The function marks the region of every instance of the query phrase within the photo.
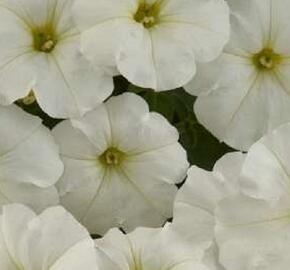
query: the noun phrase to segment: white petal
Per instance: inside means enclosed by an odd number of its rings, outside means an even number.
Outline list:
[[[245,149],[251,145],[253,140],[253,136],[257,137],[262,135],[256,135],[257,131],[257,125],[263,125],[263,121],[259,118],[256,120],[259,114],[251,112],[251,119],[249,116],[249,110],[248,106],[252,105],[251,109],[257,110],[256,102],[257,98],[256,97],[250,98],[250,94],[255,96],[259,92],[256,88],[258,87],[257,79],[257,75],[253,67],[245,64],[243,59],[234,56],[224,55],[221,67],[222,69],[219,78],[220,78],[210,91],[199,96],[195,104],[195,112],[199,121],[219,139],[239,149]],[[247,127],[248,123],[246,122],[242,125],[240,122],[242,117],[246,121],[250,121],[254,122],[255,128],[253,129]],[[246,100],[250,104],[246,107]]]
[[[98,24],[94,27],[84,31],[81,36],[81,50],[87,58],[87,59],[93,63],[97,66],[101,66],[110,72],[110,74],[115,75],[119,74],[116,67],[116,54],[119,50],[119,46],[122,42],[127,40],[130,36],[134,36],[139,29],[136,24],[132,24],[131,19],[126,17],[119,18],[109,20],[103,23]],[[114,40],[118,40],[118,42],[112,41],[112,33],[114,33]]]
[[[146,88],[151,88],[160,91],[174,89],[182,86],[185,84],[192,78],[195,73],[195,61],[194,54],[187,48],[180,43],[179,37],[175,39],[174,34],[170,26],[158,26],[150,31],[147,30],[140,25],[140,30],[133,36],[121,45],[120,51],[117,60],[117,65],[121,74],[134,84]]]
[[[0,30],[1,36],[0,49],[1,53],[0,58],[0,103],[7,105],[24,96],[30,91],[33,86],[35,81],[35,77],[33,73],[33,69],[29,62],[32,57],[30,48],[32,40],[27,24],[24,18],[20,15],[18,13],[20,6],[16,1],[0,1]]]
[[[164,156],[174,155],[179,151],[173,148],[173,151],[161,152],[159,157],[157,152],[149,155],[143,155],[133,158],[122,165],[122,169],[132,184],[134,186],[143,193],[147,197],[148,201],[151,201],[164,217],[172,217],[173,200],[176,194],[177,190],[173,182],[176,180],[182,181],[185,177],[184,173],[188,167],[183,155],[180,160],[176,158],[176,162],[171,158],[165,160]],[[172,169],[175,165],[181,163],[177,168]]]
[[[231,10],[231,21],[232,27],[231,36],[231,40],[228,47],[234,50],[238,49],[245,52],[249,52],[253,53],[257,52],[263,48],[267,43],[271,37],[271,25],[273,28],[272,13],[272,9],[277,1],[267,0],[239,1],[233,0],[227,1]]]
[[[152,202],[147,193],[140,189],[129,179],[125,173],[119,170],[108,170],[102,178],[97,178],[86,183],[82,187],[71,192],[62,197],[62,202],[88,229],[93,234],[104,234],[110,227],[122,227],[125,231],[130,231],[141,225],[150,226],[161,226],[168,217],[161,213],[157,202]],[[95,216],[101,216],[101,219],[96,219]]]
[[[10,181],[35,184],[40,187],[48,187],[56,183],[60,177],[63,171],[63,163],[60,161],[58,149],[51,135],[45,127],[39,126],[30,136],[23,141],[18,143],[15,147],[8,152],[2,155],[0,159],[1,175],[2,179]]]
[[[161,24],[167,24],[172,25],[172,36],[181,39],[190,48],[194,51],[197,61],[202,62],[208,62],[213,60],[218,57],[226,43],[228,42],[230,29],[229,20],[229,10],[225,1],[217,0],[209,0],[205,1],[197,0],[191,1],[193,0],[170,0],[165,3],[160,15],[161,17]]]
[[[41,127],[41,121],[39,118],[26,113],[18,107],[14,105],[10,106],[0,106],[0,119],[1,125],[5,126],[5,128],[1,128],[0,131],[1,142],[0,147],[0,155],[3,155],[11,150],[16,146],[24,141],[36,130]]]
[[[186,153],[179,143],[176,142],[170,145],[162,147],[158,149],[150,150],[142,152],[135,154],[129,155],[124,163],[124,168],[136,181],[146,183],[146,179],[150,179],[154,181],[160,182],[164,182],[170,184],[176,184],[182,182],[186,176],[185,173],[189,165],[187,161]],[[145,180],[141,180],[142,177]]]
[[[132,134],[137,137],[138,138],[138,134],[136,135],[136,129],[140,126],[140,122],[144,121],[149,115],[149,109],[148,105],[145,100],[135,94],[129,93],[125,93],[117,97],[113,97],[106,102],[106,107],[108,114],[109,120],[111,124],[111,133],[113,145],[118,145],[122,150],[126,151],[131,150],[132,146],[137,145],[139,146],[139,142],[135,142],[136,139],[131,135],[129,139],[129,134]]]
[[[225,268],[220,264],[219,259],[219,250],[215,242],[210,246],[210,248],[206,250],[203,260],[204,264],[207,265],[210,270],[225,270]]]
[[[117,146],[126,153],[134,155],[152,151],[161,148],[175,144],[179,137],[178,131],[161,115],[153,112],[149,113],[149,108],[146,102],[140,97],[131,93],[126,93],[117,97],[113,97],[108,101],[106,105],[111,125],[112,140],[113,144]]]
[[[46,188],[40,188],[32,184],[26,183],[17,183],[10,181],[1,181],[0,196],[0,206],[9,203],[21,203],[26,205],[38,213],[44,210],[48,207],[57,205],[59,202],[59,196],[55,187],[53,186]]]
[[[121,269],[125,269],[129,266],[130,262],[134,261],[134,251],[132,248],[136,249],[136,245],[133,246],[133,242],[130,241],[129,237],[116,228],[113,228],[106,233],[103,238],[95,240],[97,250],[98,258],[98,262],[103,265],[104,263],[112,265],[113,264]],[[143,235],[150,236],[156,235],[157,229],[155,234],[149,234],[147,233]],[[138,243],[138,247],[141,246],[143,241],[140,246],[140,243]]]
[[[287,253],[289,250],[289,223],[285,214],[289,209],[285,209],[285,205],[273,208],[265,203],[264,201],[260,201],[241,196],[227,199],[219,206],[217,213],[218,225],[216,229],[216,235],[220,250],[220,259],[222,264],[228,269],[248,270],[253,269],[275,269],[284,270],[289,260]]]
[[[145,228],[139,228],[129,234],[125,235],[115,229],[110,231],[101,239],[96,241],[97,248],[102,252],[98,252],[98,258],[101,265],[109,262],[119,267],[119,269],[128,269],[128,267],[142,268],[146,270],[153,269],[180,269],[178,270],[197,269],[203,270],[207,269],[200,260],[203,254],[203,250],[197,249],[193,250],[180,235],[175,234],[168,225],[164,228],[153,229]]]
[[[214,166],[213,171],[218,175],[223,177],[225,181],[224,184],[224,188],[230,192],[232,194],[237,193],[240,187],[240,183],[238,182],[238,178],[241,173],[245,161],[246,155],[240,152],[233,152],[225,154],[222,158],[218,160]]]
[[[106,75],[102,70],[92,67],[89,63],[81,54],[78,49],[79,43],[78,39],[72,38],[65,39],[49,56],[40,55],[34,65],[38,67],[37,74],[37,82],[35,86],[35,91],[36,97],[42,108],[49,114],[54,117],[61,118],[74,117],[78,117],[91,110],[101,103],[111,94],[113,87],[112,78]],[[53,87],[50,86],[53,81]]]
[[[197,96],[201,95],[211,90],[219,80],[219,78],[221,75],[221,70],[223,66],[223,58],[221,55],[219,58],[214,61],[210,63],[201,63],[197,65],[197,70],[196,74],[190,82],[184,86],[184,88],[188,93],[192,95]]]
[[[100,106],[80,119],[76,119],[72,120],[72,125],[83,132],[100,153],[103,153],[110,145],[118,146],[121,150],[134,154],[143,151],[152,150],[162,142],[165,146],[168,144],[174,143],[178,138],[177,130],[170,125],[165,118],[156,114],[149,114],[149,108],[145,101],[140,97],[131,93],[126,93],[116,97],[110,98],[106,104]],[[155,139],[158,134],[161,138],[160,141]],[[144,137],[148,141],[145,144]]]
[[[250,148],[242,171],[241,180],[241,185],[244,192],[252,197],[263,199],[268,199],[275,200],[284,198],[290,202],[288,192],[289,188],[290,170],[289,159],[290,145],[288,141],[290,130],[290,124],[283,125],[276,130],[266,136]]]
[[[81,186],[86,178],[92,179],[98,174],[99,168],[95,165],[97,165],[97,157],[104,151],[98,151],[94,146],[81,131],[72,127],[70,121],[63,121],[53,129],[53,134],[56,141],[60,147],[61,156],[64,163],[66,169],[60,180],[58,181],[57,186],[61,196],[65,194],[65,193],[70,191]],[[100,176],[102,173],[101,169]]]
[[[99,248],[97,246],[96,249],[96,253],[97,263],[100,269],[115,270],[121,270],[122,268],[109,258],[109,256]],[[125,265],[125,269],[127,266],[128,265]]]
[[[22,264],[21,259],[21,253],[24,252],[22,242],[23,244],[23,239],[27,229],[27,225],[36,215],[28,208],[23,205],[12,204],[3,207],[3,213],[1,217],[1,236],[2,240],[0,249],[4,250],[5,248],[7,253],[11,256],[10,259],[12,259],[12,263],[18,265],[17,270]],[[2,262],[2,256],[0,260]]]
[[[51,11],[56,7],[57,2],[71,1],[69,0],[52,1],[48,0],[1,0],[0,3],[1,7],[10,11],[15,17],[15,18],[19,19],[28,26],[31,26],[36,24],[41,25],[44,23],[47,18],[47,14],[48,10]]]
[[[273,24],[272,29],[273,44],[272,46],[274,47],[276,51],[284,55],[289,55],[290,53],[289,46],[286,45],[289,43],[289,34],[290,34],[288,26],[289,24],[289,14],[287,11],[288,7],[290,7],[290,1],[276,0],[278,1],[272,1],[272,20]]]
[[[3,236],[1,232],[0,235],[0,258],[1,256],[0,265],[1,269],[14,270],[15,270],[19,269],[17,265],[15,264],[10,255],[7,251],[5,245],[5,241],[3,238]],[[0,217],[0,221],[2,224],[2,217]],[[1,225],[0,227],[1,229]]]
[[[96,268],[96,258],[95,253],[94,244],[92,240],[87,238],[81,241],[66,251],[64,255],[63,255],[54,263],[52,267],[49,268],[52,270],[61,270],[65,269],[76,270],[82,269],[91,270],[95,270]]]
[[[129,236],[131,241],[135,244],[140,251],[142,260],[142,264],[145,269],[159,268],[184,270],[195,269],[199,269],[203,270],[207,269],[200,261],[204,253],[204,250],[198,247],[192,248],[183,236],[177,233],[167,224],[164,228],[152,230],[152,229],[139,228],[131,234]]]
[[[94,147],[94,151],[98,154],[102,154],[111,144],[112,140],[112,134],[110,121],[108,112],[106,107],[104,104],[99,106],[93,111],[86,114],[83,118],[79,119],[75,119],[71,121],[72,126],[77,129],[81,131],[86,137],[89,143]]]
[[[0,227],[0,255],[3,255],[0,261],[0,265],[5,264],[7,258],[6,254],[10,256],[12,268],[4,268],[9,270],[24,269],[52,269],[56,270],[65,268],[76,269],[84,268],[92,270],[97,268],[93,241],[88,234],[85,228],[75,221],[71,215],[61,207],[55,207],[45,210],[41,215],[37,216],[25,206],[16,204],[3,207],[3,214],[0,218],[1,222]],[[1,252],[6,251],[5,255]],[[76,256],[77,254],[82,256]]]
[[[107,0],[102,0],[97,2],[81,1],[75,1],[73,8],[73,13],[77,26],[82,30],[82,50],[88,59],[97,65],[105,67],[114,75],[119,74],[116,69],[115,54],[118,48],[119,44],[129,36],[132,30],[135,31],[135,27],[131,27],[131,13],[137,9],[137,1],[133,0],[119,1],[113,0],[105,1]],[[117,42],[112,41],[112,33],[114,33],[114,39],[119,41]]]
[[[0,159],[1,175],[2,180],[11,181],[22,183],[32,183],[39,187],[47,187],[56,183],[63,171],[63,165],[59,157],[58,148],[48,130],[43,126],[41,124],[40,120],[27,114],[20,109],[14,106],[9,107],[0,107],[2,123],[6,128],[1,130],[1,135],[2,141],[0,149],[1,153]]]
[[[73,10],[74,18],[79,28],[83,30],[97,26],[97,25],[111,20],[117,18],[124,17],[128,18],[131,14],[129,13],[133,11],[138,8],[137,7],[138,2],[135,0],[121,0],[123,1],[115,0],[107,0],[91,1],[87,1],[77,0],[73,6]]]
[[[58,124],[52,131],[54,137],[56,142],[59,146],[62,153],[64,157],[72,157],[80,159],[86,159],[90,160],[96,157],[96,153],[97,151],[93,144],[88,140],[84,133],[78,129],[74,129],[70,121],[66,120]]]
[[[66,259],[70,256],[71,248],[75,249],[78,245],[82,245],[82,241],[86,240],[91,242],[91,244],[88,243],[83,246],[91,257],[95,254],[90,250],[93,248],[93,244],[86,230],[77,222],[74,219],[67,211],[60,207],[54,207],[46,210],[38,217],[31,220],[28,224],[28,228],[29,230],[26,236],[26,240],[28,252],[26,255],[30,258],[30,263],[32,268],[40,267],[44,269],[52,267],[56,264],[56,270],[59,264],[66,263]],[[85,266],[88,264],[80,259],[78,263],[83,262]]]
[[[12,56],[12,58],[8,60],[10,62],[5,62],[0,70],[0,103],[3,105],[7,105],[11,104],[15,101],[26,96],[33,87],[34,87],[36,78],[34,72],[33,67],[30,62],[33,56],[25,53],[25,54],[18,56]]]
[[[189,169],[187,179],[185,183],[178,192],[177,196],[175,200],[173,225],[178,231],[187,236],[190,240],[196,244],[203,241],[207,241],[211,243],[214,237],[214,228],[215,224],[214,217],[214,211],[217,204],[224,198],[230,195],[235,194],[239,191],[238,184],[238,178],[244,159],[243,154],[236,152],[238,153],[231,153],[226,155],[216,163],[213,172],[206,171],[194,166]]]

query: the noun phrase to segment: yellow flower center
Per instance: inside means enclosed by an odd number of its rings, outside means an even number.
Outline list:
[[[21,100],[23,104],[29,106],[27,105],[32,105],[35,101],[36,103],[36,98],[34,92],[31,90],[27,96],[21,99]]]
[[[104,165],[109,166],[115,166],[120,165],[120,164],[124,158],[125,154],[116,148],[109,148],[100,156],[100,160]]]
[[[158,23],[159,9],[159,5],[158,1],[153,4],[149,4],[144,1],[140,3],[138,8],[137,11],[134,16],[134,20],[140,23],[142,23],[145,28],[150,28],[154,26],[154,25]]]
[[[253,61],[256,67],[261,70],[271,70],[273,69],[281,62],[282,58],[281,56],[273,51],[273,49],[267,48],[265,48],[260,52],[254,55],[253,57]]]
[[[40,52],[48,53],[52,52],[55,47],[57,43],[57,40],[55,32],[52,26],[46,26],[44,27],[37,28],[32,30],[33,40],[33,45],[34,49]]]

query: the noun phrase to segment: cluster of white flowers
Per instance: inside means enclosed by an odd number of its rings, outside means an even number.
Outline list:
[[[290,260],[290,122],[290,0],[0,0],[0,270],[247,270],[289,270]],[[155,91],[173,90],[182,87],[197,98],[193,109],[199,122],[217,138],[238,151],[227,154],[217,161],[211,172],[188,163],[187,153],[179,141],[178,129],[162,115],[150,110],[145,100],[134,92],[113,95],[114,83],[113,76],[122,75],[130,84]],[[21,102],[28,105],[36,102],[50,118],[64,119],[50,131],[38,117],[24,111],[18,106]]]

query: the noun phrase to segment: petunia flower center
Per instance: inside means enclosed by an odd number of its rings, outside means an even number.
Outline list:
[[[154,26],[154,25],[158,23],[159,10],[159,6],[157,3],[157,2],[153,4],[149,4],[145,2],[141,2],[139,5],[138,9],[134,16],[134,20],[138,22],[138,23],[142,23],[145,28],[150,28]]]
[[[104,165],[109,166],[115,166],[120,165],[124,157],[124,153],[117,149],[112,147],[113,148],[109,148],[100,156],[100,160]]]
[[[35,101],[36,103],[36,98],[34,92],[31,90],[28,95],[21,99],[22,103],[25,105],[30,105],[34,103]]]
[[[35,50],[41,52],[48,53],[52,52],[55,47],[57,43],[56,35],[52,29],[48,27],[42,27],[44,28],[35,29],[32,31],[33,37],[33,46]]]
[[[253,61],[255,65],[258,69],[265,70],[271,70],[275,68],[281,61],[281,56],[273,51],[273,49],[265,48],[260,52],[254,55],[253,57]]]

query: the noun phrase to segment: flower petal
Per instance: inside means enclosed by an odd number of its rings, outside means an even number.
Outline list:
[[[285,254],[289,252],[289,217],[285,215],[285,210],[289,212],[289,208],[286,210],[282,204],[280,208],[272,207],[263,201],[256,200],[243,196],[237,196],[223,201],[217,210],[217,214],[218,225],[216,229],[216,236],[220,250],[220,261],[227,269],[236,269],[241,270],[259,268],[268,269],[286,269],[289,262],[289,256]]]
[[[41,107],[50,115],[57,118],[78,117],[91,110],[101,103],[111,94],[113,87],[112,78],[106,75],[102,70],[92,67],[88,61],[81,54],[78,49],[79,43],[78,39],[71,38],[62,42],[49,56],[40,55],[34,65],[37,67],[37,82],[35,86],[35,91],[36,97]],[[53,87],[50,86],[53,80]]]
[[[56,145],[52,137],[46,129],[41,126],[36,130],[24,141],[18,144],[10,151],[1,156],[0,160],[1,174],[2,179],[22,183],[32,183],[39,187],[49,187],[57,182],[63,172],[63,165],[59,157],[58,147]]]
[[[70,121],[63,121],[53,129],[53,134],[56,141],[60,147],[61,157],[66,169],[66,171],[58,182],[57,186],[61,196],[68,192],[72,190],[81,186],[86,179],[92,179],[98,174],[102,175],[103,174],[102,170],[96,166],[98,161],[98,156],[104,151],[98,151],[95,147],[80,130],[73,128]]]
[[[161,226],[168,217],[161,215],[157,202],[152,202],[144,191],[135,186],[125,173],[119,170],[107,170],[102,179],[98,178],[86,182],[82,187],[71,192],[62,197],[62,203],[68,209],[87,227],[90,233],[102,235],[110,228],[115,227],[121,227],[127,231],[131,231],[136,227],[141,225],[150,226]],[[103,218],[97,220],[95,216],[100,216]],[[102,207],[106,204],[106,208]]]
[[[128,38],[127,41],[120,45],[121,47],[117,59],[117,66],[121,74],[134,84],[146,88],[150,88],[158,91],[175,89],[184,85],[192,78],[195,72],[195,58],[193,53],[181,43],[179,39],[174,37],[175,32],[171,30],[171,26],[157,26],[151,31],[146,30],[141,24],[140,29],[134,36]]]
[[[185,183],[178,192],[175,201],[174,210],[173,227],[178,231],[187,236],[188,239],[196,244],[205,241],[211,243],[214,238],[214,228],[215,224],[214,217],[214,211],[217,204],[223,199],[228,196],[239,192],[238,179],[244,160],[244,155],[238,152],[227,154],[217,162],[212,172],[206,171],[194,166],[189,169],[187,179]]]
[[[63,171],[63,165],[59,157],[58,148],[48,130],[43,126],[41,124],[40,120],[24,112],[20,109],[13,105],[10,107],[0,107],[1,112],[0,115],[1,122],[6,128],[1,130],[0,164],[1,170],[1,179],[3,180],[21,183],[32,183],[39,187],[48,187],[56,183]]]
[[[264,137],[250,148],[249,152],[245,161],[240,180],[243,192],[252,197],[260,199],[275,200],[283,198],[290,203],[289,195],[290,181],[290,168],[289,159],[290,145],[289,143],[290,125],[287,124],[280,127],[271,133]]]
[[[205,1],[199,0],[170,0],[165,2],[164,6],[161,10],[160,19],[161,17],[161,25],[166,24],[172,25],[172,34],[175,38],[183,41],[194,52],[196,60],[200,62],[208,62],[213,60],[218,57],[226,43],[228,42],[230,29],[229,18],[229,10],[226,2],[219,0],[209,0]]]
[[[10,181],[2,181],[0,191],[0,205],[5,205],[9,203],[21,203],[27,205],[37,213],[41,212],[47,208],[59,204],[59,196],[57,191],[55,187],[53,186],[46,188],[40,188],[35,185],[27,183],[17,183]],[[4,201],[2,203],[2,197]]]
[[[80,225],[70,214],[61,207],[54,207],[46,210],[39,216],[31,220],[28,224],[28,231],[26,235],[27,251],[26,256],[30,257],[30,265],[34,268],[40,267],[44,269],[53,268],[58,269],[63,262],[66,266],[67,264],[66,260],[71,256],[70,252],[75,252],[77,248],[81,248],[82,245],[86,250],[90,258],[90,263],[92,260],[92,256],[95,256],[93,252],[93,242],[85,228]],[[91,264],[88,264],[78,257],[78,260],[89,266],[89,269],[94,269]],[[83,241],[88,243],[84,245]]]
[[[74,18],[79,28],[83,30],[86,30],[104,22],[106,22],[116,18],[124,17],[128,17],[131,15],[129,11],[133,11],[137,9],[138,1],[134,0],[125,0],[121,1],[117,0],[108,0],[90,1],[86,1],[76,0],[73,6],[73,10]]]

